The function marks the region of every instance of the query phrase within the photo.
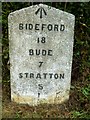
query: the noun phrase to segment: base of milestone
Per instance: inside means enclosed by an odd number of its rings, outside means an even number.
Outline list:
[[[49,96],[49,97],[45,99],[46,98],[39,99],[41,98],[35,98],[31,96],[22,96],[14,94],[11,96],[11,100],[14,102],[21,104],[27,104],[31,106],[36,106],[40,104],[60,104],[64,102],[69,99],[69,95],[61,96],[63,97],[59,96],[58,97],[54,95],[55,96]]]

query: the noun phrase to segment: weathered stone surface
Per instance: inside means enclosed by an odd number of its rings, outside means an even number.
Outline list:
[[[9,45],[10,61],[11,69],[10,67],[11,85],[11,97],[12,101],[14,101],[18,103],[23,103],[31,105],[36,105],[42,103],[56,104],[64,101],[69,98],[70,85],[71,79],[71,69],[72,63],[73,47],[74,25],[75,18],[74,15],[70,14],[71,13],[64,12],[55,8],[47,6],[47,5],[40,4],[38,5],[32,6],[10,13],[8,18],[9,34]]]

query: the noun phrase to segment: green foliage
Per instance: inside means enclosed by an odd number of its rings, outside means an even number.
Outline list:
[[[84,96],[90,100],[90,84],[88,85],[87,86],[82,88],[81,91]]]
[[[18,118],[20,118],[19,112],[17,112],[15,117]]]
[[[90,119],[90,114],[84,111],[73,111],[71,112],[72,118],[79,118]]]
[[[87,81],[90,81],[90,73],[86,78]]]

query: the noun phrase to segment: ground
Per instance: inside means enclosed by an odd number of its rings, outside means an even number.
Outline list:
[[[88,92],[87,85],[89,85],[90,80],[88,80],[89,74],[89,70],[88,68],[85,76],[82,76],[78,79],[77,80],[72,77],[74,77],[72,74],[71,88],[70,92],[70,96],[69,100],[64,102],[64,103],[57,105],[50,105],[46,104],[40,105],[33,107],[32,107],[28,105],[23,105],[12,102],[11,103],[10,92],[10,85],[9,81],[4,82],[3,85],[3,112],[2,114],[3,118],[19,118],[17,119],[26,118],[57,118],[90,118],[90,97]]]

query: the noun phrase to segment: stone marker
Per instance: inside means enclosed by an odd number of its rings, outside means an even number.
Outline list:
[[[75,19],[74,15],[43,4],[38,4],[40,5],[36,5],[32,6],[10,13],[8,18],[9,34],[9,43],[10,61],[11,69],[10,67],[11,85],[11,97],[12,101],[14,101],[18,103],[23,103],[31,105],[37,105],[42,103],[55,104],[61,103],[69,98],[69,96],[71,77],[72,58],[73,52],[73,45],[74,27],[74,23]]]

